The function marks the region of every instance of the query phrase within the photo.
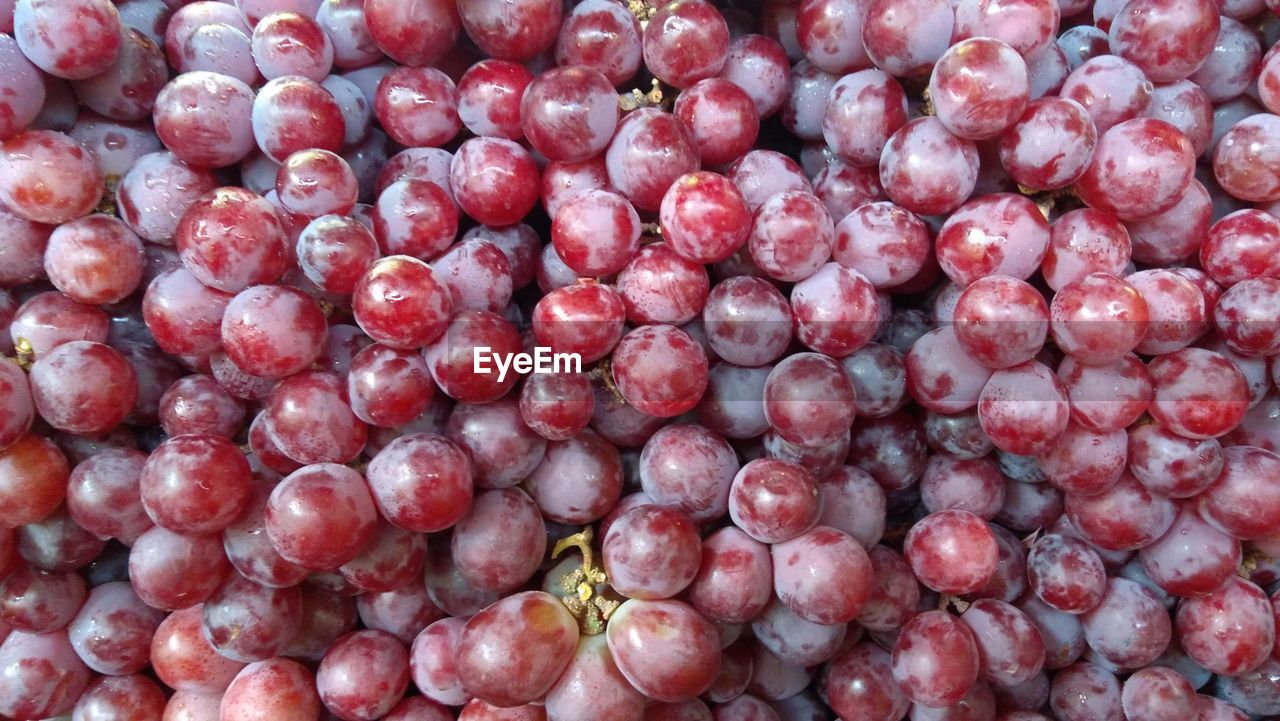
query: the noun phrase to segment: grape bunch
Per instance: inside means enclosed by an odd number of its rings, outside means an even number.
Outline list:
[[[0,721],[1270,721],[1280,718],[1280,7],[1276,0],[0,0]],[[553,357],[552,368],[512,361]]]

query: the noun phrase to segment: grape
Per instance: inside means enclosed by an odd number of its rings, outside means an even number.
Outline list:
[[[1123,429],[1137,419],[1146,410],[1153,395],[1153,386],[1147,369],[1135,355],[1127,354],[1114,363],[1096,366],[1087,365],[1070,356],[1064,358],[1058,369],[1058,375],[1066,387],[1071,404],[1072,420],[1094,431],[1102,433]]]
[[[1150,321],[1143,339],[1136,348],[1137,352],[1149,355],[1170,354],[1184,348],[1207,331],[1209,326],[1204,293],[1191,281],[1170,270],[1152,269],[1131,274],[1126,279],[1143,297],[1148,307]]]
[[[716,76],[726,62],[730,37],[727,24],[715,7],[702,0],[680,0],[680,2],[663,5],[644,29],[642,39],[643,58],[646,66],[658,79],[677,88],[686,88],[700,80]]]
[[[138,237],[120,221],[105,215],[92,215],[60,226],[50,235],[45,254],[45,270],[52,284],[73,300],[88,304],[116,303],[132,293],[142,279],[144,258],[142,244]]]
[[[749,209],[742,195],[726,177],[715,173],[704,171],[687,174],[675,179],[662,198],[659,218],[664,237],[672,250],[683,257],[702,263],[713,263],[726,259],[747,241],[751,227]],[[632,196],[632,201],[642,208],[638,200]]]
[[[546,550],[545,524],[534,501],[523,490],[510,488],[488,491],[477,495],[468,512],[457,523],[452,540],[453,557],[459,571],[468,582],[480,589],[498,593],[507,592],[525,583],[536,571]],[[512,542],[519,539],[515,546],[520,552],[513,552]]]
[[[545,517],[561,523],[589,523],[603,517],[620,497],[623,485],[622,462],[615,448],[594,432],[585,431],[572,438],[547,444],[545,456],[540,450],[532,473],[525,473],[525,486]],[[501,484],[487,484],[494,487],[511,485],[520,479],[514,478]],[[536,448],[545,447],[540,442]]]
[[[169,79],[164,54],[154,40],[133,27],[121,33],[120,49],[111,65],[102,72],[86,79],[77,79],[72,82],[72,87],[79,101],[92,110],[114,120],[133,121],[144,119],[150,114],[157,96]]]
[[[555,61],[563,67],[579,65],[594,69],[604,74],[612,85],[621,85],[635,74],[640,65],[642,52],[641,39],[642,30],[636,17],[613,4],[594,0],[589,0],[576,6],[564,17],[555,46]]]
[[[973,513],[961,510],[945,510],[927,516],[912,527],[904,542],[904,555],[920,582],[938,592],[956,594],[970,593],[983,587],[995,572],[998,554],[996,542],[985,522]]]
[[[1056,344],[1082,364],[1093,366],[1105,366],[1120,360],[1141,342],[1147,330],[1149,309],[1138,290],[1125,281],[1105,273],[1092,273],[1080,280],[1066,285],[1055,294],[1050,305],[1050,329]]]
[[[854,392],[850,380],[839,365],[819,354],[806,353],[789,357],[775,366],[766,381],[764,390],[765,416],[773,430],[786,440],[807,447],[815,447],[831,443],[847,431],[854,418]]]
[[[337,151],[341,146],[345,131],[341,109],[334,97],[317,82],[302,76],[288,75],[268,81],[258,92],[252,105],[251,120],[254,137],[261,152],[278,163],[282,163],[294,152],[306,149]]]
[[[92,77],[108,70],[121,52],[122,27],[116,6],[104,0],[76,0],[69,5],[43,0],[23,0],[14,6],[12,32],[24,54],[44,71],[54,76],[73,80]]]
[[[552,222],[551,237],[557,252],[565,264],[575,272],[587,276],[601,276],[612,275],[623,269],[636,254],[640,244],[641,226],[638,215],[630,203],[619,194],[601,189],[591,189],[576,194],[560,205]]]
[[[59,345],[73,341],[89,341],[105,343],[108,339],[110,319],[101,309],[79,303],[56,291],[50,291],[34,295],[15,310],[9,328],[9,346],[20,344],[25,340],[31,347],[32,355],[38,358]]]
[[[60,430],[88,435],[103,434],[118,425],[130,411],[138,394],[137,376],[133,368],[119,352],[109,346],[87,341],[74,341],[59,346],[38,360],[31,370],[31,390],[36,409],[49,424]]]
[[[1137,583],[1126,578],[1110,578],[1107,583],[1107,588],[1099,604],[1080,617],[1086,640],[1090,647],[1104,659],[1121,667],[1137,667],[1149,664],[1163,652],[1169,641],[1171,625],[1167,612],[1150,592]]]
[[[959,296],[953,316],[956,338],[969,356],[993,369],[1011,368],[1034,358],[1042,346],[1048,330],[1049,308],[1041,295],[1030,285],[1018,279],[1002,275],[989,275],[972,281]]]
[[[737,160],[728,169],[726,175],[741,194],[750,212],[754,213],[763,203],[776,194],[788,191],[811,191],[811,185],[802,168],[788,156],[769,150],[752,150]]]
[[[252,39],[252,51],[256,65],[267,80],[293,75],[305,77],[317,82],[322,81],[332,68],[334,57],[334,45],[320,24],[310,16],[290,11],[269,13],[257,21],[253,28]]]
[[[32,568],[26,565],[18,565],[15,569],[8,563],[7,575],[0,583],[0,620],[11,629],[28,633],[45,634],[64,629],[76,616],[84,602],[87,591],[83,580],[77,573],[46,571]]]
[[[60,631],[43,635],[35,635],[13,630],[0,645],[0,710],[6,716],[31,719],[56,716],[69,712],[90,681],[89,670],[76,654],[65,632]]]
[[[689,588],[689,600],[699,612],[708,618],[722,623],[747,621],[760,614],[771,597],[771,564],[766,547],[735,527],[728,527],[713,534],[702,542],[701,565]]]
[[[745,694],[755,673],[753,652],[762,651],[760,646],[744,640],[739,640],[722,650],[721,665],[718,677],[706,694],[708,700],[720,703],[726,703]],[[808,682],[808,674],[801,671],[800,675]]]
[[[708,166],[732,162],[749,150],[756,140],[760,127],[760,117],[755,99],[737,83],[723,78],[707,78],[694,84],[678,96],[673,112],[691,131],[699,150],[702,162]],[[750,85],[750,81],[740,77],[741,84]],[[727,66],[722,74],[731,70]],[[769,92],[759,88],[758,92]]]
[[[434,389],[425,360],[418,354],[375,344],[357,353],[348,376],[348,392],[353,414],[373,426],[394,427],[410,422],[426,409],[432,397]]]
[[[1149,366],[1155,391],[1150,411],[1155,419],[1174,433],[1195,440],[1217,437],[1239,424],[1247,408],[1248,390],[1243,376],[1231,361],[1211,351],[1195,348],[1188,348],[1156,358]]]
[[[291,474],[274,487],[266,507],[265,528],[275,550],[285,559],[309,569],[332,570],[354,559],[372,541],[376,519],[376,511],[368,489],[358,473],[334,464],[316,464]]]
[[[164,721],[215,721],[220,718],[221,693],[204,694],[180,691],[171,696],[165,707]]]
[[[1133,429],[1129,432],[1128,469],[1139,481],[1156,492],[1175,498],[1185,498],[1197,495],[1215,481],[1223,467],[1223,455],[1221,445],[1215,439],[1188,439],[1157,424],[1148,424]]]
[[[609,533],[604,540],[603,561],[612,586],[619,592],[630,598],[654,599],[674,596],[691,582],[697,572],[701,554],[697,531],[688,517],[676,510],[659,506],[641,506],[623,513],[611,524]]]
[[[546,702],[548,716],[569,721],[602,718],[640,718],[645,702],[644,697],[632,687],[616,666],[604,636],[582,636],[572,660],[561,676],[547,693]]]
[[[440,531],[451,526],[467,511],[472,497],[472,475],[471,464],[462,450],[446,439],[426,434],[415,434],[397,438],[376,454],[367,469],[368,482],[380,512],[394,524],[414,532]],[[431,503],[421,503],[420,498],[431,498]]]
[[[1039,599],[1056,610],[1077,614],[1089,611],[1100,603],[1106,588],[1106,573],[1101,559],[1087,543],[1075,538],[1058,534],[1050,534],[1039,539],[1032,547],[1027,559],[1027,570],[1030,586]]]
[[[930,99],[933,103],[939,120],[956,136],[972,140],[979,140],[995,137],[1018,120],[1026,107],[1029,97],[1027,65],[1015,49],[997,39],[975,38],[957,43],[946,51],[934,66],[929,83]],[[957,8],[968,8],[967,2]],[[961,33],[966,32],[961,24]]]
[[[276,549],[267,533],[266,517],[267,503],[275,486],[274,482],[258,481],[253,484],[253,493],[243,511],[235,522],[223,529],[222,546],[227,555],[227,559],[240,575],[256,583],[273,588],[285,588],[296,585],[308,576],[308,570],[282,557]]]
[[[691,130],[676,117],[653,108],[644,108],[629,114],[619,122],[617,130],[605,153],[605,161],[608,183],[640,210],[653,211],[665,203],[669,188],[680,187],[676,179],[698,170],[700,163],[696,142]],[[704,229],[703,233],[713,233],[718,237],[733,233],[739,236],[738,245],[745,239],[746,230],[739,219],[749,211],[738,209],[732,194],[724,183],[715,183],[718,193],[731,207],[723,211],[726,216],[723,227]],[[679,247],[664,226],[664,235],[679,253]]]
[[[870,69],[849,74],[837,81],[831,90],[822,120],[822,133],[833,152],[841,159],[858,166],[877,165],[886,142],[907,121],[907,98],[898,82],[880,70]]]
[[[380,50],[399,62],[409,65],[426,66],[436,62],[452,48],[462,28],[455,3],[431,1],[407,5],[394,0],[368,0],[364,6],[364,14],[370,36]]]
[[[160,622],[151,641],[150,658],[153,669],[164,684],[182,693],[222,693],[245,665],[222,657],[204,638],[201,632],[202,609],[199,605],[170,614]]]
[[[1097,142],[1097,131],[1085,108],[1072,99],[1049,97],[1032,101],[1021,115],[999,138],[1000,163],[1015,181],[1027,187],[1046,190],[1064,187],[1079,178],[1085,171]]]
[[[989,597],[975,601],[959,618],[970,630],[978,650],[981,674],[987,681],[1007,687],[1027,682],[1040,672],[1044,659],[1044,646],[1039,631],[1025,613],[1010,604]]]
[[[717,284],[710,292],[703,310],[703,321],[712,351],[727,362],[753,367],[771,362],[784,352],[792,337],[792,314],[788,302],[773,285],[760,279],[734,277]]]
[[[616,283],[628,319],[635,323],[662,323],[683,324],[695,318],[703,310],[708,297],[709,285],[707,272],[701,265],[677,254],[666,244],[659,243],[644,246],[636,253],[618,275]]]
[[[413,642],[409,660],[414,685],[427,697],[438,703],[452,705],[462,705],[470,699],[470,695],[464,688],[457,672],[456,661],[456,647],[466,622],[463,618],[451,617],[434,622],[422,631]]]
[[[447,288],[436,276],[430,267],[417,259],[406,256],[392,256],[375,262],[356,283],[352,297],[353,314],[361,329],[377,342],[397,349],[410,350],[426,345],[444,333],[452,310],[452,298]]]
[[[557,598],[545,593],[530,591],[507,597],[491,605],[468,620],[457,642],[455,660],[458,676],[467,690],[478,698],[506,707],[515,706],[543,696],[553,685],[560,674],[573,658],[578,641],[577,623]],[[512,677],[512,671],[519,671],[519,677]]]
[[[491,402],[505,395],[514,385],[518,378],[516,373],[508,373],[504,378],[491,363],[486,370],[476,370],[476,348],[488,348],[492,358],[500,358],[522,352],[520,340],[510,322],[489,311],[465,311],[458,314],[449,325],[445,334],[424,350],[429,369],[438,387],[449,397],[466,402],[477,403]]]
[[[1064,721],[1084,721],[1088,719],[1123,719],[1121,686],[1113,674],[1101,667],[1087,662],[1080,662],[1065,669],[1054,677],[1050,692],[1050,708]]]
[[[384,717],[400,700],[409,682],[409,657],[403,646],[392,636],[380,631],[358,631],[339,638],[327,651],[316,673],[316,685],[321,703],[333,713],[344,719],[372,719]],[[371,667],[377,667],[379,675],[376,684],[361,678],[362,673],[368,673]]]
[[[583,67],[568,67],[551,70],[532,79],[520,102],[520,124],[524,134],[535,149],[550,160],[565,162],[578,162],[591,158],[606,149],[618,123],[617,94],[608,78],[599,71]]]
[[[990,376],[990,372],[966,353],[958,340],[953,327],[948,325],[929,332],[911,346],[904,359],[907,376],[907,389],[913,399],[930,410],[942,413],[960,413],[976,406],[982,389]]]
[[[250,664],[241,671],[225,692],[220,705],[220,718],[226,721],[265,721],[271,719],[282,721],[301,721],[319,717],[320,703],[314,687],[314,677],[305,667],[291,660],[280,658],[272,658]]]
[[[1274,114],[1280,106],[1280,96],[1277,91],[1280,90],[1280,61],[1275,60],[1280,54],[1269,50],[1261,57],[1261,65],[1258,78],[1258,96],[1265,107]]]
[[[926,611],[915,616],[903,626],[893,649],[891,665],[893,678],[906,696],[916,703],[928,706],[946,706],[957,702],[964,697],[977,679],[979,672],[979,652],[972,633],[967,625],[943,611]]]
[[[245,158],[253,150],[255,131],[250,117],[255,103],[252,89],[242,80],[216,72],[194,71],[180,74],[166,85],[156,98],[153,116],[157,134],[168,150],[180,160],[198,168],[218,168],[234,164]],[[199,107],[207,110],[199,114],[184,112],[188,107]]]
[[[112,582],[95,587],[90,592],[79,612],[67,628],[68,637],[78,656],[94,671],[108,675],[121,676],[139,672],[148,665],[153,637],[165,614],[144,604],[126,582]]]
[[[931,65],[943,55],[952,32],[953,14],[940,4],[931,2],[903,2],[899,0],[882,0],[871,5],[863,22],[862,35],[867,54],[878,67],[899,76],[915,75]]]
[[[809,670],[799,666],[785,662],[759,643],[748,645],[751,654],[750,661],[752,676],[747,686],[747,690],[756,697],[766,700],[776,707],[779,700],[795,699],[799,696],[809,696],[805,692],[811,681],[811,674]],[[725,662],[722,658],[722,669]],[[807,690],[812,694],[812,689]]]
[[[879,183],[878,169],[873,167],[858,167],[837,159],[832,159],[813,176],[813,192],[825,204],[833,219],[842,219],[864,204],[885,200],[885,195]],[[922,262],[927,262],[928,255],[919,250],[910,256],[914,259],[917,254],[926,256]]]
[[[1103,53],[1097,57],[1092,57],[1075,68],[1065,81],[1060,92],[1061,97],[1075,101],[1085,108],[1101,135],[1119,123],[1140,117],[1149,106],[1153,87],[1149,79],[1137,66],[1120,57]]]
[[[847,462],[871,474],[876,482],[888,491],[902,490],[918,480],[925,469],[927,460],[925,439],[910,417],[904,411],[898,411],[893,414],[876,419],[861,419],[855,422]]]
[[[892,676],[890,654],[873,643],[865,642],[858,644],[827,666],[820,681],[822,689],[833,710],[845,719],[900,719],[906,713],[911,703]]]
[[[526,381],[520,392],[519,407],[522,420],[531,429],[548,440],[557,441],[569,439],[585,428],[590,421],[594,406],[594,400],[589,380],[581,373],[532,374]]]
[[[495,138],[474,138],[462,143],[451,164],[450,179],[458,203],[467,214],[483,224],[496,226],[509,225],[521,220],[536,203],[538,198],[538,169],[529,153],[513,142]]]
[[[880,157],[880,182],[890,200],[912,212],[929,215],[945,213],[955,210],[970,196],[976,184],[979,161],[976,148],[972,142],[953,136],[937,118],[920,118],[909,122],[891,136]],[[930,171],[922,170],[929,165]]]
[[[1195,0],[1142,0],[1133,4],[1125,3],[1110,26],[1110,46],[1112,51],[1137,65],[1155,82],[1166,83],[1186,78],[1202,66],[1213,50],[1219,27],[1219,12],[1212,4]]]
[[[661,417],[672,417],[692,409],[700,399],[707,385],[707,361],[703,349],[685,332],[671,326],[643,326],[623,336],[614,350],[612,367],[613,379],[618,391],[627,402],[642,412]]]
[[[774,562],[774,588],[780,600],[796,613],[809,621],[830,625],[848,622],[856,618],[870,595],[872,583],[872,565],[861,545],[842,531],[828,527],[818,526],[792,540],[774,545],[771,550]],[[839,586],[825,585],[820,589],[813,585],[816,578],[840,578]]]
[[[930,460],[920,481],[920,499],[923,506],[931,513],[946,510],[965,510],[987,519],[996,515],[1004,503],[1004,478],[995,463],[987,459],[959,460],[944,456],[933,456]]]
[[[1188,137],[1197,156],[1202,156],[1209,147],[1213,131],[1213,106],[1207,93],[1198,85],[1187,79],[1158,86],[1153,88],[1149,105],[1144,113],[1145,116],[1163,120],[1181,131]]]
[[[1165,535],[1141,551],[1143,567],[1149,577],[1165,591],[1187,597],[1204,595],[1221,587],[1239,566],[1241,554],[1239,543],[1206,523],[1191,505],[1181,507],[1174,523]]]
[[[612,615],[605,633],[609,650],[622,675],[638,690],[646,696],[657,701],[672,702],[688,700],[706,691],[715,680],[720,668],[720,651],[714,627],[689,606],[677,600],[633,600],[625,601]]]
[[[301,624],[301,595],[298,587],[274,589],[254,583],[235,574],[231,575],[204,604],[202,611],[202,634],[219,654],[236,661],[250,663],[247,669],[253,668],[253,662],[265,660],[279,654],[295,636]]]
[[[519,64],[508,61],[489,59],[480,62],[468,69],[458,83],[458,115],[464,125],[476,135],[499,137],[511,140],[520,140],[525,136],[520,126],[521,117],[520,104],[522,95],[533,78],[529,71]]]
[[[0,39],[0,67],[4,67],[5,121],[0,127],[0,138],[6,138],[18,133],[30,125],[37,117],[43,104],[45,95],[45,87],[36,68],[24,54],[19,45],[11,36]]]
[[[181,535],[157,526],[146,531],[134,542],[129,555],[129,577],[134,590],[148,606],[168,610],[179,610],[189,608],[206,600],[221,586],[230,569],[223,551],[221,539],[214,534],[198,536]]]
[[[1280,327],[1274,321],[1276,315],[1271,311],[1280,299],[1280,280],[1268,278],[1257,278],[1243,281],[1231,287],[1219,299],[1213,310],[1214,322],[1222,339],[1230,350],[1249,356],[1269,356],[1280,352]]]
[[[276,186],[280,204],[291,213],[309,218],[315,218],[330,214],[345,214],[351,212],[357,199],[358,190],[355,177],[349,164],[336,154],[322,150],[305,150],[296,152],[287,157],[278,172]]]
[[[1223,449],[1224,463],[1222,472],[1198,498],[1200,513],[1209,524],[1233,537],[1244,540],[1267,535],[1280,509],[1280,498],[1276,498],[1265,485],[1258,485],[1259,481],[1280,466],[1280,456],[1260,448],[1248,446],[1233,446]]]
[[[1063,30],[1057,40],[1057,44],[1064,52],[1068,60],[1069,67],[1072,71],[1088,60],[1099,55],[1109,54],[1109,41],[1106,31],[1092,25],[1080,25]],[[1079,10],[1085,9],[1082,5]]]
[[[769,277],[785,281],[797,281],[810,277],[823,266],[830,257],[835,231],[825,206],[813,195],[806,192],[790,191],[773,196],[757,209],[748,243],[752,260]]]
[[[1021,365],[995,372],[983,387],[978,404],[978,417],[983,429],[998,449],[1022,455],[1034,455],[1046,452],[1055,446],[1069,424],[1068,398],[1066,388],[1048,367],[1032,360]]]
[[[826,263],[814,274],[792,287],[790,299],[795,319],[797,339],[810,349],[838,358],[849,355],[863,346],[875,335],[880,315],[880,302],[870,281],[860,273],[836,263]]]
[[[73,719],[88,721],[117,718],[160,718],[166,703],[165,694],[155,682],[141,675],[99,678],[90,684],[77,702],[72,715]]]
[[[1231,17],[1221,17],[1217,41],[1205,61],[1190,78],[1202,86],[1211,100],[1218,102],[1229,100],[1238,96],[1247,89],[1254,80],[1253,73],[1257,71],[1263,53],[1257,38],[1241,23]]]
[[[443,617],[443,611],[436,607],[422,584],[415,581],[406,585],[383,592],[361,593],[356,600],[359,621],[368,629],[382,631],[392,634],[403,644],[407,645],[427,626]],[[354,620],[339,630],[339,634],[351,630],[355,625]],[[322,643],[325,648],[330,644]]]
[[[240,24],[209,23],[181,33],[185,39],[179,48],[178,67],[187,72],[210,72],[234,78],[248,85],[258,84],[261,76],[252,54],[251,33]]]
[[[844,266],[860,272],[879,289],[891,288],[909,280],[924,267],[929,255],[929,235],[927,227],[919,218],[890,202],[869,202],[853,208],[835,227],[834,260]]]
[[[1174,709],[1184,709],[1196,703],[1195,692],[1190,683],[1173,669],[1162,667],[1153,667],[1140,670],[1124,682],[1122,693],[1122,707],[1127,718],[1139,721],[1164,718],[1164,714],[1179,712]]]
[[[204,534],[221,530],[229,525],[245,507],[250,493],[250,467],[237,447],[223,437],[205,434],[192,434],[171,438],[155,450],[143,467],[139,483],[142,504],[153,521],[171,531],[188,534]]]
[[[1276,262],[1272,251],[1280,241],[1280,220],[1262,211],[1246,209],[1231,214],[1214,223],[1200,249],[1200,264],[1212,278],[1221,285],[1230,286],[1251,278],[1280,276],[1280,268],[1274,267]]]
[[[871,64],[866,51],[859,42],[841,43],[844,38],[857,38],[862,35],[864,9],[857,4],[840,0],[809,0],[797,11],[795,23],[798,42],[808,60],[825,71],[837,74],[848,73],[866,68]]]
[[[448,437],[468,452],[478,485],[485,488],[503,488],[511,486],[530,475],[543,461],[548,447],[544,439],[527,427],[521,419],[517,403],[512,399],[483,405],[458,404],[450,416],[445,430]],[[592,444],[583,436],[581,445],[589,457],[598,451],[600,469],[598,474],[606,478],[610,476],[608,450]],[[617,471],[620,489],[620,469],[614,462]],[[565,448],[576,448],[576,444],[568,444]],[[565,459],[574,455],[570,452]]]
[[[1191,146],[1185,135],[1163,121],[1143,118],[1121,122],[1102,134],[1096,147],[1093,159],[1076,185],[1082,198],[1093,207],[1113,214],[1122,219],[1133,219],[1172,209],[1190,181],[1194,163]],[[1125,158],[1123,169],[1117,164],[1121,156]]]
[[[92,153],[83,149],[67,136],[50,130],[31,130],[12,136],[0,144],[0,195],[0,201],[14,214],[29,221],[58,224],[86,215],[97,205],[104,190],[103,176]]]

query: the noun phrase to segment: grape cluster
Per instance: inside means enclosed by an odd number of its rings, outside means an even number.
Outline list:
[[[1269,0],[0,0],[0,720],[25,721],[1271,721],[1280,715],[1280,2]],[[540,349],[567,363],[550,369],[478,364]]]

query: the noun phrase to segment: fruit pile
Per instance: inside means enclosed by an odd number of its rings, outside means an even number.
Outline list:
[[[5,721],[955,721],[1243,721],[1280,718],[1280,3],[1258,0],[0,0],[0,714]]]

